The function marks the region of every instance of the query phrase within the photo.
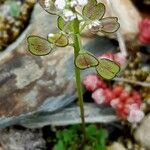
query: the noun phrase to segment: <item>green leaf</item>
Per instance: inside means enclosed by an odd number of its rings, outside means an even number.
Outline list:
[[[96,68],[97,73],[103,78],[108,80],[112,79],[119,73],[120,69],[119,65],[112,61],[108,59],[102,59],[104,58],[100,59],[99,60],[99,64]]]
[[[52,45],[45,39],[41,37],[37,36],[29,36],[27,39],[29,51],[34,55],[41,56],[49,54],[52,50]]]
[[[88,138],[92,138],[91,137],[96,135],[97,129],[95,125],[91,125],[86,128],[86,133]]]
[[[73,25],[72,27],[73,22],[68,22],[64,21],[64,19],[63,18],[59,16],[57,20],[57,25],[60,30],[62,30],[67,33],[73,31]]]
[[[49,42],[54,44],[59,47],[64,47],[68,45],[69,44],[69,40],[68,39],[65,35],[61,33],[58,33],[54,34],[52,33],[48,35],[48,40]]]
[[[60,139],[56,145],[55,144],[54,150],[66,150],[64,144]]]
[[[58,9],[56,8],[54,4],[55,2],[55,0],[38,0],[39,3],[44,10],[49,13],[55,15],[59,13]],[[47,2],[47,6],[46,4]]]
[[[74,131],[70,129],[69,131],[69,129],[65,129],[63,133],[63,139],[65,143],[70,142],[71,142],[74,137]]]
[[[113,33],[117,31],[119,29],[120,25],[118,22],[118,18],[116,17],[108,17],[101,19],[100,22],[102,26],[101,31],[101,32],[106,33]]]
[[[80,52],[78,56],[76,57],[75,61],[75,65],[80,69],[84,69],[92,67],[97,66],[99,63],[98,59],[94,57],[91,53],[85,51],[81,51],[83,52]]]
[[[98,132],[97,141],[98,139],[98,148],[101,150],[105,150],[106,148],[106,139],[108,138],[108,134],[107,130],[103,129],[100,129]]]
[[[101,3],[97,3],[97,1],[95,0],[89,0],[87,5],[85,5],[82,11],[82,14],[86,17],[91,20],[98,20],[102,18],[104,16],[105,12],[105,5]]]

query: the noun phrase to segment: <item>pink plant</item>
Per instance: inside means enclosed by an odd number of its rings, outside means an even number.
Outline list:
[[[150,42],[150,18],[146,18],[142,20],[139,24],[139,41],[143,44],[149,44]]]
[[[132,123],[137,122],[139,122],[143,119],[144,115],[143,111],[142,111],[137,107],[139,106],[132,106],[131,104],[130,109],[130,110],[127,120]],[[134,105],[134,104],[133,103],[133,105]]]
[[[114,54],[112,52],[108,52],[104,54],[99,56],[98,58],[103,58],[108,59],[113,61],[114,59]]]
[[[92,92],[92,98],[96,104],[101,104],[103,103],[110,106],[115,109],[116,113],[117,114],[119,118],[128,120],[128,121],[132,123],[135,122],[139,122],[144,116],[144,114],[140,109],[142,102],[141,103],[141,98],[140,93],[134,90],[130,91],[126,91],[123,87],[119,85],[115,85],[113,88],[109,88],[104,82],[104,81],[100,79],[97,75],[89,75],[87,76],[86,76],[83,82],[87,89]]]
[[[101,87],[102,88],[106,88],[107,87],[105,83],[103,82],[105,81],[100,80],[98,76],[93,74],[94,75],[89,75],[84,78],[83,83],[85,86],[87,90],[92,92],[98,88]]]
[[[92,94],[92,97],[96,104],[101,104],[105,102],[105,99],[104,90],[99,88],[100,89],[95,90]]]
[[[111,100],[110,104],[115,110],[120,102],[120,99],[118,98],[114,98],[116,99]]]
[[[119,64],[120,65],[124,65],[126,62],[126,57],[120,52],[114,54],[111,52],[107,52],[109,53],[106,53],[98,57],[99,58],[103,58],[111,60]]]

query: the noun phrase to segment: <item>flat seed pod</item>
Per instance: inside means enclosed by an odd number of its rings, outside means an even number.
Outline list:
[[[30,36],[27,38],[28,46],[30,53],[34,54],[32,55],[43,56],[49,54],[52,50],[51,44],[45,39],[41,37],[35,36]]]
[[[100,22],[102,26],[101,31],[101,32],[108,33],[113,33],[117,31],[119,29],[120,25],[118,22],[118,18],[116,17],[108,17],[101,19]]]
[[[99,63],[98,59],[94,57],[91,53],[83,52],[81,53],[77,56],[77,57],[75,61],[75,65],[80,69],[84,69],[97,66]]]
[[[91,20],[98,20],[102,18],[104,16],[105,12],[105,5],[101,3],[97,3],[97,1],[95,0],[89,0],[87,5],[85,5],[82,11],[82,14],[86,17]]]
[[[60,30],[62,30],[67,33],[73,31],[72,23],[74,22],[68,22],[64,21],[64,19],[63,18],[59,16],[57,20],[57,25]]]
[[[68,39],[64,34],[58,33],[54,34],[52,33],[48,35],[48,40],[49,42],[54,44],[59,47],[64,47],[68,45],[69,41]]]
[[[108,59],[99,59],[99,64],[96,68],[97,73],[103,78],[108,80],[112,79],[118,74],[120,70],[120,66],[114,62]]]
[[[55,0],[38,0],[39,3],[44,10],[49,13],[54,15],[59,13],[59,12],[56,8],[54,4],[55,2]]]

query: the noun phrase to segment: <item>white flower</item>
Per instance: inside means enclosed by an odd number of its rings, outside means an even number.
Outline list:
[[[91,31],[97,31],[102,27],[100,21],[98,20],[93,20],[95,21],[91,21],[93,22],[89,24],[88,27]]]
[[[95,21],[91,21],[93,22],[89,24],[89,29],[91,29],[93,27],[99,26],[100,25],[100,21],[98,20],[93,20]]]
[[[56,0],[54,4],[57,9],[62,10],[64,9],[66,5],[66,1],[64,0]]]
[[[92,94],[92,97],[94,101],[98,104],[100,104],[104,103],[105,99],[104,93],[103,89],[99,89],[95,90]]]
[[[76,7],[78,4],[77,0],[72,0],[70,3],[71,8],[72,7]]]
[[[63,12],[63,19],[66,21],[71,21],[75,19],[76,18],[76,14],[74,13],[70,10],[65,9]]]
[[[78,4],[78,5],[83,6],[85,6],[88,2],[88,0],[77,0]]]
[[[77,5],[81,6],[85,6],[88,2],[88,0],[71,0],[70,3],[71,8],[72,7],[76,7]]]
[[[131,109],[128,117],[127,120],[132,123],[136,123],[141,121],[142,120],[144,116],[144,112],[138,109],[132,109],[132,111]]]

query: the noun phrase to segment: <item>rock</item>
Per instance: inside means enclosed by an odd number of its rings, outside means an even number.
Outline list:
[[[136,130],[134,134],[134,137],[136,141],[140,143],[143,147],[150,148],[150,125],[149,127],[150,121],[150,114],[148,114],[143,120],[143,122],[141,124]]]
[[[111,147],[111,150],[127,150],[123,145],[117,142],[114,142]]]
[[[69,47],[63,48],[59,48],[54,52],[50,55],[41,57],[34,56],[27,52],[27,43],[26,39],[30,34],[42,36],[46,38],[48,33],[52,32],[56,32],[56,17],[51,15],[47,13],[37,4],[35,6],[30,25],[18,39],[18,40],[7,48],[4,52],[0,54],[0,119],[0,128],[4,128],[16,124],[24,125],[26,120],[30,120],[30,124],[32,124],[32,119],[42,125],[47,123],[51,124],[52,122],[48,121],[50,115],[55,112],[59,110],[72,103],[76,99],[76,95],[74,79],[74,71],[73,50]],[[96,54],[101,54],[108,50],[113,50],[115,47],[108,39],[104,38],[100,38],[96,37],[98,38],[92,40],[83,38],[83,44],[87,46],[84,47]],[[82,77],[86,74],[93,70],[82,71]]]
[[[46,149],[46,144],[44,139],[43,138],[42,131],[40,130],[25,130],[10,128],[11,129],[7,129],[0,131],[0,143],[2,148],[0,150],[41,150]]]
[[[42,118],[41,122],[38,121],[40,120],[34,119],[34,116],[28,119],[29,120],[25,120],[21,123],[26,127],[29,128],[33,128],[37,127],[39,128],[44,126],[48,124],[50,124],[56,126],[64,126],[68,125],[77,124],[81,123],[80,112],[79,107],[76,105],[72,105],[58,112],[51,114],[53,115],[46,116],[48,115],[44,116],[42,113],[42,116],[39,118]],[[108,107],[103,107],[105,106],[100,107],[95,104],[86,103],[84,107],[85,113],[85,119],[86,123],[106,123],[113,122],[117,120],[117,117],[116,117],[114,112]]]
[[[27,51],[28,47],[27,46],[26,37],[31,34],[39,35],[45,37],[49,32],[57,30],[53,22],[55,18],[52,17],[47,13],[37,4],[33,13],[31,24],[16,42],[8,48],[5,52],[0,54],[0,108],[0,127],[4,127],[13,124],[26,117],[38,112],[39,113],[44,110],[45,111],[54,111],[72,102],[75,98],[75,93],[74,82],[70,82],[70,79],[73,78],[73,72],[72,74],[65,70],[65,66],[68,61],[72,56],[72,51],[67,48],[63,49],[52,54],[44,57],[37,57],[32,55]]]

